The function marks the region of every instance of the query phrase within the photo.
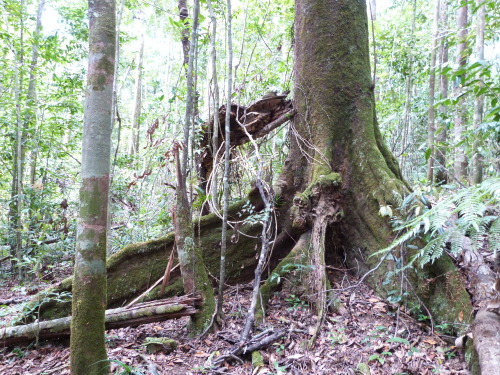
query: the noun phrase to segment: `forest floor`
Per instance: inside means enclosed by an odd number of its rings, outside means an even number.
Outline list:
[[[261,351],[265,366],[253,367],[250,357],[242,363],[225,363],[222,367],[212,368],[211,361],[230,350],[232,340],[238,340],[250,302],[251,284],[233,286],[228,289],[225,304],[226,324],[223,330],[209,335],[202,339],[187,337],[187,318],[107,331],[106,336],[107,348],[112,374],[166,374],[170,375],[185,374],[346,374],[350,375],[405,374],[468,374],[462,353],[431,331],[429,327],[413,319],[401,309],[396,309],[390,304],[376,296],[368,286],[361,284],[358,288],[343,292],[338,295],[342,305],[338,313],[329,313],[314,348],[310,350],[306,348],[317,319],[305,300],[297,295],[293,286],[286,286],[270,300],[265,322],[257,329],[282,328],[289,332],[285,337]],[[40,342],[37,346],[9,348],[0,348],[0,375],[54,374],[61,375],[69,374],[69,340]],[[146,352],[143,342],[146,337],[168,337],[176,340],[179,347],[170,353],[162,351],[151,354]],[[0,301],[15,298],[26,299],[25,290],[3,281],[0,290]],[[0,314],[5,324],[15,312],[18,305],[0,306]],[[339,273],[337,280],[353,284],[357,280]],[[335,288],[340,287],[340,283],[333,283]]]

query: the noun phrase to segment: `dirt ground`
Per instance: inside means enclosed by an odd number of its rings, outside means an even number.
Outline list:
[[[233,362],[214,367],[212,363],[217,357],[228,352],[239,337],[250,302],[251,284],[233,286],[228,289],[225,304],[226,323],[222,330],[208,335],[203,339],[187,337],[188,318],[107,331],[105,335],[112,374],[166,374],[170,375],[179,374],[346,374],[350,375],[405,374],[411,375],[452,374],[468,374],[462,353],[448,343],[452,339],[437,334],[427,326],[411,318],[402,308],[398,308],[375,296],[372,290],[365,285],[337,294],[342,306],[337,312],[329,314],[313,349],[308,349],[308,343],[315,326],[316,318],[305,298],[295,294],[294,287],[289,285],[271,299],[265,322],[255,329],[255,333],[267,329],[286,329],[288,334],[261,351],[264,365],[254,367],[249,356],[240,362]],[[54,374],[59,375],[69,374],[69,340],[61,340],[20,347],[0,349],[0,375]],[[143,342],[146,337],[167,337],[177,340],[178,348],[169,353],[167,349],[152,353],[147,352]],[[28,299],[27,291],[4,282],[1,286],[0,301],[11,299]],[[0,316],[4,326],[21,306],[17,305],[0,306]],[[357,281],[343,275],[342,286]],[[340,282],[333,284],[336,289],[341,287]]]

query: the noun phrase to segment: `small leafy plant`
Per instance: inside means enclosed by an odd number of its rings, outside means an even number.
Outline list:
[[[458,254],[463,250],[466,237],[470,238],[471,248],[476,249],[483,245],[485,238],[489,238],[489,248],[495,253],[500,250],[500,217],[494,212],[500,201],[500,178],[491,178],[478,185],[462,189],[439,202],[431,208],[427,208],[428,200],[421,192],[416,191],[408,195],[403,202],[401,209],[408,211],[408,217],[405,221],[399,220],[395,221],[396,226],[395,230],[403,233],[386,248],[379,251],[373,255],[387,254],[399,246],[404,245],[416,251],[406,267],[410,266],[418,259],[421,266],[433,262],[441,256],[448,246],[452,254]],[[415,239],[423,240],[424,244],[421,248],[410,243]]]

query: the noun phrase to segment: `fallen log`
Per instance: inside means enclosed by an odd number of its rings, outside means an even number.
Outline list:
[[[478,355],[480,374],[485,375],[498,373],[500,366],[500,316],[495,312],[484,310],[480,310],[476,316],[473,325],[473,339],[474,347]]]
[[[108,308],[112,308],[122,306],[137,298],[158,279],[164,276],[167,264],[174,242],[174,233],[172,232],[164,237],[141,243],[131,244],[111,256],[107,261],[107,296]],[[51,320],[71,315],[71,302],[72,276],[63,281],[39,293],[29,302],[24,306],[23,311],[16,324],[23,324],[32,323],[35,319],[44,320]],[[250,222],[241,224],[238,228],[240,235],[238,241],[228,243],[226,263],[228,278],[228,283],[233,284],[247,281],[252,279],[256,258],[255,236],[261,232],[261,227],[259,223]],[[196,240],[201,246],[205,264],[212,275],[218,274],[219,268],[221,228],[221,219],[214,213],[194,220]],[[230,206],[228,217],[233,221],[244,220],[247,214],[242,211],[244,206],[249,200],[257,210],[261,209],[260,196],[255,188],[246,198]],[[170,297],[183,294],[180,272],[172,270],[171,281],[166,289],[165,296]],[[159,299],[160,285],[146,295],[148,300]]]
[[[198,311],[193,306],[200,301],[200,297],[195,297],[184,296],[142,303],[129,307],[125,307],[107,310],[105,321],[106,329],[112,329],[126,327],[132,327],[144,324],[179,318],[185,316],[189,316],[194,314]],[[38,322],[20,326],[8,327],[0,330],[0,346],[10,346],[23,343],[28,343],[34,340],[60,338],[70,336],[70,331],[71,317],[66,317],[53,320]]]
[[[500,290],[496,290],[497,276],[487,263],[483,255],[471,246],[471,239],[464,237],[461,265],[468,279],[469,291],[474,307],[477,312],[471,327],[473,341],[473,345],[468,345],[466,349],[470,357],[475,359],[468,364],[472,373],[483,374],[492,374],[500,368],[500,318],[498,306],[500,299]],[[477,353],[477,357],[472,355],[473,348]],[[466,336],[462,336],[459,340],[464,340]]]

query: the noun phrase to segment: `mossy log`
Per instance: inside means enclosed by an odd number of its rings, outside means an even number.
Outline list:
[[[138,304],[131,307],[118,308],[107,310],[105,314],[105,323],[106,329],[113,329],[125,327],[130,327],[171,319],[194,315],[197,311],[192,305],[200,298],[188,297],[180,297]],[[68,337],[70,333],[71,317],[66,317],[53,320],[27,324],[28,325],[9,327],[0,331],[0,346],[11,346],[24,343],[29,343],[34,340],[59,338]]]
[[[107,259],[107,296],[108,308],[123,305],[138,296],[163,275],[174,243],[174,233],[170,233],[164,237],[141,243],[130,244]],[[226,262],[228,283],[234,283],[251,280],[253,276],[253,269],[256,262],[256,237],[261,231],[260,224],[242,223],[238,227],[238,234],[232,237],[234,242],[228,243]],[[42,320],[55,319],[69,315],[71,310],[71,298],[60,298],[61,294],[71,292],[72,282],[71,276],[57,285],[38,294],[33,300],[29,302],[24,310],[23,316],[18,319],[18,324],[24,324],[32,322],[37,317]],[[220,253],[221,221],[215,214],[210,214],[194,221],[195,238],[202,250],[203,258],[210,275],[218,275]],[[165,291],[165,296],[182,295],[183,289],[179,270],[171,273],[171,282]],[[239,215],[247,200],[241,200],[230,207],[230,219],[243,221],[245,217]],[[256,194],[252,191],[247,199],[258,209],[262,208]],[[158,298],[160,286],[152,290],[144,300],[150,300]]]

